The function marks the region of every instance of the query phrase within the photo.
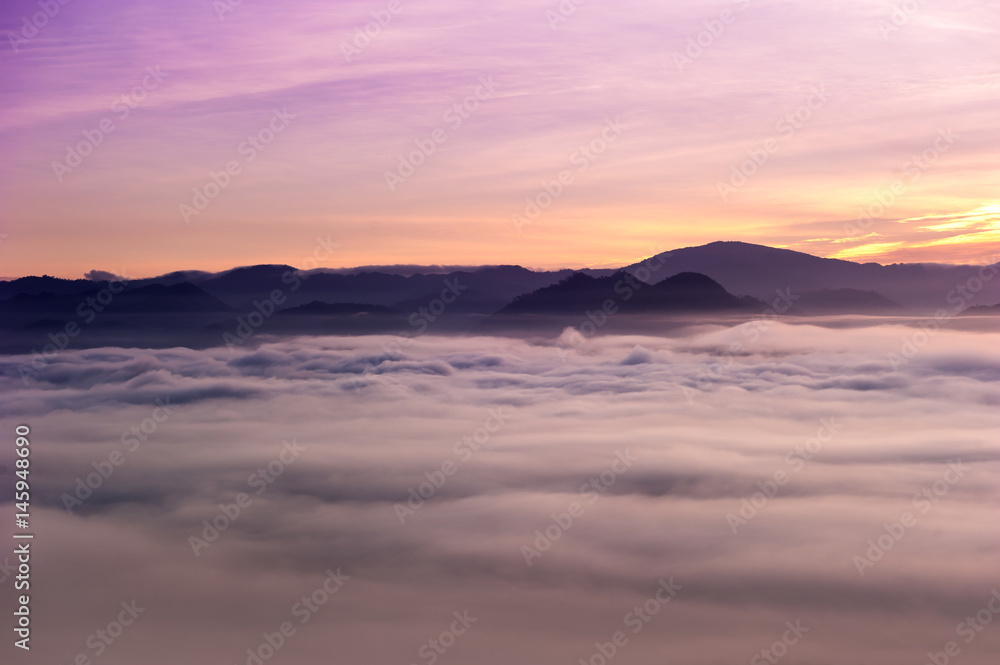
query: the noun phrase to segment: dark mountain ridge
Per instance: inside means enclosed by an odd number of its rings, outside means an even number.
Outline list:
[[[822,258],[796,251],[734,241],[720,241],[701,246],[684,248],[662,253],[623,269],[634,274],[644,265],[659,265],[658,274],[672,274],[689,271],[705,274],[736,295],[747,295],[766,300],[772,299],[776,291],[789,289],[796,294],[826,290],[851,289],[859,291],[873,291],[902,306],[931,312],[946,305],[950,293],[970,281],[982,281],[982,292],[971,294],[967,304],[991,304],[1000,299],[1000,279],[984,279],[982,273],[991,277],[998,273],[997,264],[982,266],[931,264],[896,264],[858,263],[845,260]]]
[[[936,311],[988,313],[976,305],[993,305],[1000,300],[999,266],[949,266],[933,264],[861,264],[739,242],[721,242],[664,253],[620,270],[538,271],[507,265],[449,272],[413,273],[301,271],[284,264],[239,267],[219,273],[177,271],[159,277],[118,282],[32,277],[0,282],[0,329],[5,339],[2,349],[23,351],[43,346],[51,336],[70,323],[88,329],[73,342],[78,345],[217,344],[220,335],[252,317],[264,334],[342,334],[368,332],[419,334],[432,328],[439,333],[477,330],[488,321],[530,319],[571,325],[589,311],[672,316],[708,314],[751,316],[765,311],[778,293],[787,294],[793,308],[778,310],[796,316],[843,314],[925,316]],[[614,325],[626,331],[631,324],[622,319]]]

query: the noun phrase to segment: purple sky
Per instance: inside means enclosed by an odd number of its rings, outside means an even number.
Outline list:
[[[24,28],[40,7],[20,0],[2,4],[0,140],[5,158],[0,169],[0,275],[51,274],[76,278],[93,268],[144,276],[181,268],[218,269],[259,262],[302,264],[322,238],[337,246],[321,262],[328,267],[393,263],[514,263],[538,267],[622,265],[663,249],[727,239],[789,247],[820,255],[883,261],[984,262],[1000,248],[996,166],[1000,144],[996,120],[1000,17],[993,2],[916,3],[916,12],[893,14],[892,2],[588,2],[562,17],[557,2],[400,2],[393,16],[384,2],[246,1],[223,14],[212,1],[67,2],[35,34]],[[342,49],[377,11],[392,17],[348,62]],[[237,172],[203,210],[194,210],[197,196],[230,161]],[[271,124],[276,109],[290,115],[261,151],[239,146]],[[435,146],[411,175],[397,170],[419,142]],[[77,166],[66,150],[85,141],[84,131],[101,141]],[[144,83],[148,86],[126,118],[120,98]],[[456,116],[453,107],[467,99],[473,110]],[[553,200],[550,192],[562,173],[566,179]],[[106,117],[115,125],[111,134],[98,129]],[[537,217],[525,199],[542,204]]]

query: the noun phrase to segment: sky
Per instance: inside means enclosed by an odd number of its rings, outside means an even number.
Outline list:
[[[533,268],[604,267],[628,264],[662,250],[735,239],[859,261],[982,263],[1000,249],[999,130],[996,119],[1000,58],[1000,17],[993,2],[910,2],[905,10],[888,1],[737,0],[730,2],[458,2],[450,0],[346,2],[235,0],[68,1],[64,4],[10,0],[0,8],[0,85],[5,93],[0,118],[0,276],[44,274],[77,278],[94,269],[141,277],[182,269],[220,270],[257,263],[301,264],[313,256],[326,267],[392,264],[518,264]]]
[[[895,368],[886,355],[922,331],[878,319],[879,325],[829,328],[773,322],[747,336],[743,327],[703,326],[678,337],[602,335],[536,341],[481,337],[323,337],[264,341],[253,349],[66,349],[26,388],[16,369],[29,355],[0,357],[0,427],[30,422],[33,445],[32,516],[39,529],[32,572],[33,662],[72,663],[80,653],[101,664],[241,663],[286,621],[296,628],[268,663],[396,663],[601,663],[591,655],[619,630],[628,637],[614,663],[704,665],[768,661],[754,656],[783,638],[788,622],[804,628],[779,663],[921,665],[953,640],[965,665],[994,665],[999,644],[996,516],[1000,358],[993,337],[947,325]],[[476,620],[439,658],[423,646],[453,625],[455,611]],[[314,613],[294,608],[326,580],[328,570],[348,578]],[[120,615],[123,601],[143,611],[109,646],[92,637]],[[9,470],[15,460],[11,446],[0,457]],[[677,587],[655,601],[662,580]],[[13,574],[0,574],[0,590],[14,583]],[[642,606],[649,621],[637,623],[634,608]]]

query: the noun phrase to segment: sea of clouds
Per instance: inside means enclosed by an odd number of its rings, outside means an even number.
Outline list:
[[[0,425],[11,442],[16,425],[32,428],[34,661],[62,665],[84,654],[94,664],[337,663],[364,665],[396,663],[715,665],[742,663],[922,665],[940,653],[963,665],[992,665],[1000,646],[1000,530],[998,524],[1000,354],[997,333],[940,329],[900,362],[892,360],[916,329],[898,325],[839,327],[774,323],[751,338],[738,328],[708,325],[668,337],[619,335],[549,338],[423,336],[397,351],[392,336],[268,339],[248,349],[99,349],[62,352],[26,387],[17,371],[22,356],[0,357]],[[1,449],[4,514],[11,514],[13,443]],[[129,625],[108,629],[132,600],[143,610]],[[7,597],[13,576],[0,571]]]

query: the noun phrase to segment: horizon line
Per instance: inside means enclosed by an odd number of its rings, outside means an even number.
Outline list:
[[[95,268],[79,277],[52,275],[47,273],[22,275],[18,277],[0,275],[0,282],[9,282],[31,277],[60,279],[70,281],[84,280],[98,282],[107,280],[88,277],[88,273],[100,273],[118,277],[125,276],[129,281],[155,279],[179,273],[199,273],[207,275],[219,275],[241,269],[270,266],[283,266],[301,273],[344,273],[360,271],[373,272],[406,271],[405,277],[420,274],[448,274],[453,272],[474,271],[490,268],[511,267],[521,268],[536,273],[570,271],[587,271],[623,269],[659,256],[685,250],[702,248],[717,244],[739,244],[794,253],[821,259],[865,265],[875,264],[883,267],[897,265],[922,265],[963,266],[992,265],[996,263],[997,255],[992,255],[986,263],[939,261],[925,261],[882,263],[878,261],[860,261],[809,253],[782,247],[736,240],[718,240],[699,245],[694,245],[662,251],[628,263],[609,263],[595,264],[579,267],[549,267],[529,266],[518,263],[451,264],[427,263],[364,264],[353,266],[300,268],[286,263],[250,263],[214,271],[195,268],[179,269],[151,275],[129,277],[126,270],[121,273]]]

